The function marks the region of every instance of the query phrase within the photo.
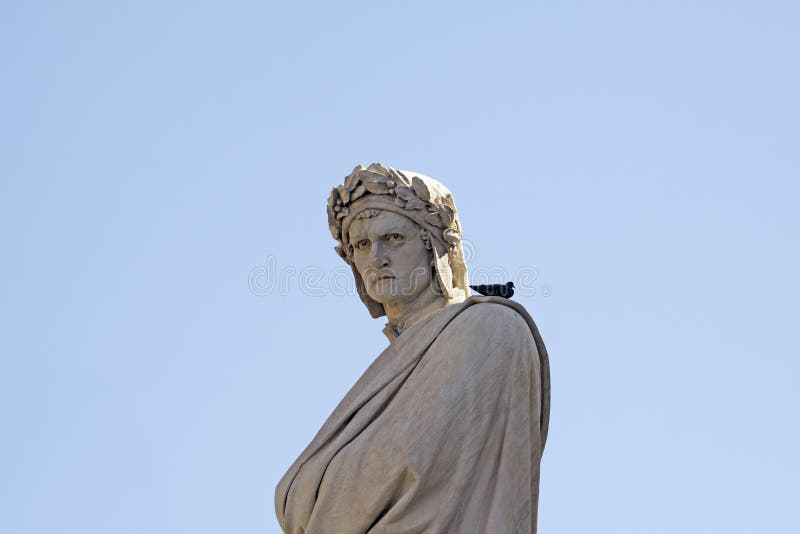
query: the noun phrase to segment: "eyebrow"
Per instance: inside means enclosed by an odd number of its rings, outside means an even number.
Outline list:
[[[365,238],[366,236],[362,235],[362,233],[357,231],[355,232],[351,230],[348,230],[348,240],[351,242],[355,242]]]
[[[374,233],[382,237],[393,234],[398,234],[403,236],[407,236],[413,231],[405,225],[396,224],[398,225],[392,225],[387,228],[381,228],[379,232]],[[355,232],[352,228],[348,230],[349,242],[354,243],[363,239],[369,239],[370,237],[357,230]]]

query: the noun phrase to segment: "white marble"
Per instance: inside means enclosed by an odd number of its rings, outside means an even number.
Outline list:
[[[367,168],[359,166],[330,195],[328,206],[329,225],[340,255],[352,268],[359,294],[373,317],[387,316],[384,332],[391,343],[358,380],[279,483],[275,498],[276,513],[285,534],[425,533],[535,533],[541,460],[549,421],[549,369],[546,350],[533,320],[519,303],[498,297],[471,297],[461,241],[461,227],[452,194],[441,184],[427,176],[374,164]]]

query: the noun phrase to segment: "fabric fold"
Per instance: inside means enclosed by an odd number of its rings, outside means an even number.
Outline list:
[[[275,506],[281,528],[288,534],[425,533],[535,533],[540,461],[546,439],[549,417],[549,369],[547,353],[535,324],[521,304],[496,297],[472,297],[461,303],[445,306],[407,329],[383,351],[341,401],[319,432],[283,477],[276,490]]]

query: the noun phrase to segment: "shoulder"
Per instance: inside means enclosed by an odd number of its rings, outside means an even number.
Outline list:
[[[533,336],[530,327],[522,314],[526,314],[524,308],[516,303],[510,304],[499,302],[493,298],[479,297],[471,299],[462,304],[464,308],[456,316],[448,327],[467,331],[477,335],[484,339],[498,338],[513,341],[521,336],[527,338]]]
[[[522,306],[512,301],[508,301],[499,297],[474,297],[464,302],[466,306],[462,313],[465,314],[479,316],[489,319],[494,317],[510,319],[515,317],[524,321],[521,315],[514,307],[524,310]]]
[[[522,314],[526,314],[524,307],[517,303],[505,302],[498,297],[477,297],[469,300],[464,303],[465,307],[458,316],[463,320],[478,320],[486,324],[497,326],[512,324],[526,327],[526,321]]]
[[[461,308],[452,318],[445,328],[441,331],[432,345],[429,355],[430,361],[445,361],[451,369],[462,369],[470,376],[477,369],[482,369],[487,372],[496,372],[507,373],[511,369],[528,370],[537,365],[537,347],[531,327],[523,316],[526,311],[515,303],[505,303],[479,297],[460,304]]]

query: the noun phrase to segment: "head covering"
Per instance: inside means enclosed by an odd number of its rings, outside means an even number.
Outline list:
[[[344,180],[343,184],[333,189],[329,198],[327,211],[330,230],[334,238],[339,241],[336,251],[352,268],[359,296],[375,319],[386,314],[383,305],[367,295],[363,280],[354,265],[348,231],[350,225],[357,215],[367,209],[380,209],[394,212],[407,217],[419,225],[423,232],[423,238],[430,244],[433,257],[436,283],[443,296],[449,300],[462,300],[469,295],[467,272],[462,245],[461,227],[452,195],[446,187],[434,179],[417,173],[389,168],[379,163],[374,163],[367,168],[359,165]]]

